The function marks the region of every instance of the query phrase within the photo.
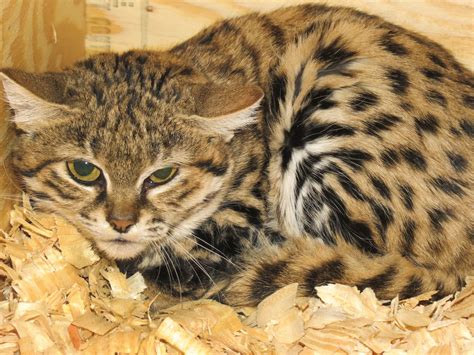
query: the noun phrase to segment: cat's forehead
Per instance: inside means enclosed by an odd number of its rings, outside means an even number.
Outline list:
[[[66,90],[72,102],[79,105],[87,103],[87,107],[92,109],[106,106],[108,110],[113,109],[132,111],[138,109],[144,112],[169,114],[179,110],[190,111],[193,107],[193,101],[189,89],[190,84],[202,82],[202,77],[191,68],[180,62],[179,59],[164,53],[140,51],[131,51],[123,54],[109,53],[98,55],[77,64],[70,79]]]
[[[185,147],[182,143],[190,138],[176,126],[174,119],[176,115],[193,113],[195,104],[192,96],[184,83],[193,73],[172,60],[147,53],[129,52],[122,55],[114,54],[104,54],[79,63],[75,72],[68,84],[69,95],[78,115],[67,130],[74,131],[73,135],[82,139],[78,144],[86,147],[96,157],[118,167],[125,164],[137,168],[148,165],[159,156],[165,157],[175,151]]]

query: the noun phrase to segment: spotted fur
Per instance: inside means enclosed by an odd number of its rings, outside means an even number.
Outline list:
[[[439,297],[458,289],[474,268],[473,225],[473,169],[471,157],[474,150],[473,75],[440,46],[422,36],[355,10],[317,5],[301,5],[264,14],[253,14],[220,22],[166,52],[132,51],[121,54],[107,53],[92,57],[60,73],[30,74],[14,70],[3,70],[3,81],[18,133],[12,156],[14,169],[38,209],[62,214],[94,241],[98,250],[116,261],[126,273],[140,272],[172,296],[196,298],[209,296],[231,304],[255,304],[277,289],[291,282],[299,282],[301,295],[315,295],[315,286],[333,282],[372,288],[380,298],[405,297],[436,289]],[[79,158],[89,160],[102,169],[103,179],[94,186],[80,186],[66,172],[64,161]],[[179,174],[167,184],[153,189],[145,184],[147,176],[164,163],[179,166]],[[134,215],[134,225],[125,233],[115,232],[108,222],[110,214]]]

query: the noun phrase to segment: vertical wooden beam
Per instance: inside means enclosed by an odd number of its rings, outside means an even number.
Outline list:
[[[70,65],[75,61],[85,57],[85,0],[1,0],[0,5],[0,67],[13,67],[30,71],[54,71]],[[8,216],[12,203],[11,197],[19,192],[8,167],[8,156],[14,137],[11,126],[8,120],[9,115],[8,110],[4,102],[2,89],[0,86],[0,229],[6,228],[8,224]]]

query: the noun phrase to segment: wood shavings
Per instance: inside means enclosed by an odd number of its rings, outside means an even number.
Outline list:
[[[111,295],[116,298],[127,299],[138,299],[143,291],[147,288],[143,277],[140,273],[136,273],[130,277],[126,279],[125,275],[120,272],[117,267],[108,267],[100,272],[109,283],[111,288]]]
[[[210,300],[186,302],[164,310],[153,319],[148,314],[150,303],[161,301],[148,298],[144,292],[146,286],[142,276],[138,273],[128,278],[120,272],[114,263],[101,259],[94,252],[90,243],[77,232],[75,228],[56,216],[35,214],[24,197],[23,207],[16,206],[11,213],[11,228],[8,233],[0,233],[0,276],[3,280],[0,302],[0,353],[101,354],[211,354],[215,353],[270,354],[358,353],[363,354],[383,353],[388,354],[469,354],[474,348],[474,277],[468,277],[464,288],[458,293],[428,305],[419,304],[428,299],[432,293],[401,301],[397,297],[388,304],[378,301],[371,289],[360,292],[354,287],[334,284],[317,287],[319,299],[297,297],[298,284],[290,284],[266,298],[256,307],[233,308]]]

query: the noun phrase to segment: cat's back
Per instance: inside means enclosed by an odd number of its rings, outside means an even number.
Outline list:
[[[474,149],[473,134],[474,82],[472,73],[457,62],[450,53],[439,45],[422,36],[386,22],[379,18],[348,9],[305,6],[286,11],[282,9],[273,14],[274,20],[290,28],[290,23],[298,23],[292,37],[272,73],[272,80],[268,87],[271,156],[270,177],[275,188],[271,196],[275,214],[288,235],[318,235],[328,243],[335,243],[338,235],[366,252],[378,254],[396,250],[420,265],[450,267],[457,264],[472,269],[472,263],[462,258],[453,261],[453,256],[473,255],[472,239],[474,195],[472,189],[474,173],[470,158]]]
[[[253,14],[217,23],[173,50],[190,57],[215,80],[230,82],[253,82],[264,88],[266,95],[263,115],[270,160],[268,169],[270,213],[286,236],[297,238],[304,236],[320,238],[327,244],[347,243],[370,255],[399,254],[416,265],[432,270],[463,275],[473,268],[474,172],[470,157],[474,148],[474,76],[445,49],[423,36],[389,23],[380,18],[349,9],[314,4],[280,9],[267,14]]]

